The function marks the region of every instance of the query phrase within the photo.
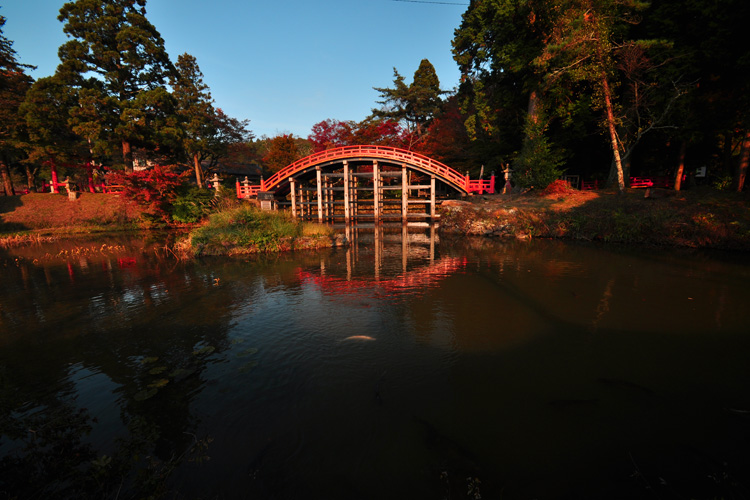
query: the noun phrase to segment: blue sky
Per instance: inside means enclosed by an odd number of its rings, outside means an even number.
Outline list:
[[[195,56],[217,106],[233,117],[250,120],[250,128],[257,137],[288,133],[307,138],[313,124],[328,118],[359,121],[365,118],[376,105],[378,94],[372,87],[392,87],[394,66],[410,82],[421,60],[426,57],[435,67],[443,89],[451,90],[458,84],[459,72],[451,53],[451,41],[467,5],[455,5],[469,0],[441,0],[446,3],[388,0],[253,0],[245,1],[215,0],[149,0],[146,6],[148,18],[161,34],[173,61],[185,51]],[[38,66],[31,74],[35,79],[51,75],[58,64],[57,49],[66,39],[57,15],[65,0],[0,0],[0,13],[6,17],[5,36],[11,40],[21,62]]]

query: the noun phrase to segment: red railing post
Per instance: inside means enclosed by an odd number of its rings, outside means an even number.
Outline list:
[[[58,189],[58,177],[57,173],[56,168],[52,167],[51,172],[51,192],[56,194],[59,192]]]

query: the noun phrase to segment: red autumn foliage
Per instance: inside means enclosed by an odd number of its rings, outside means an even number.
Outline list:
[[[135,202],[147,213],[161,218],[165,221],[169,219],[168,209],[177,196],[177,190],[183,183],[186,172],[178,173],[174,166],[163,166],[157,165],[149,169],[127,173],[123,172],[114,172],[108,175],[108,183],[123,186],[121,196]]]
[[[465,116],[461,112],[456,99],[452,98],[446,101],[443,112],[434,118],[423,141],[417,151],[438,161],[457,167],[466,161],[466,152],[472,147],[465,124]]]
[[[578,191],[572,188],[568,182],[564,180],[559,179],[554,181],[550,184],[543,190],[539,194],[542,196],[561,195],[565,195]]]
[[[274,173],[291,164],[302,156],[298,150],[297,143],[294,136],[290,134],[283,134],[274,137],[267,142],[267,151],[262,160],[268,173]]]
[[[395,120],[366,120],[359,122],[327,119],[312,126],[312,131],[308,139],[313,144],[313,152],[317,152],[338,147],[353,145],[376,145],[396,147],[404,147],[407,142],[407,133]]]

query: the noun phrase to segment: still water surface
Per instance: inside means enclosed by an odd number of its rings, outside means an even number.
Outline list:
[[[246,259],[213,259],[179,264],[163,250],[163,241],[119,240],[69,243],[4,250],[0,257],[0,498],[133,498],[145,492],[167,491],[167,498],[327,498],[331,499],[376,498],[747,498],[750,493],[750,270],[745,257],[670,250],[625,250],[547,241],[515,242],[440,239],[433,229],[395,231],[353,230],[351,248]]]

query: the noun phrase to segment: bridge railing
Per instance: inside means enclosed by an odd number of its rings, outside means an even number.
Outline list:
[[[484,194],[495,194],[495,177],[496,176],[492,175],[489,180],[472,180],[466,175],[466,188],[467,192],[471,193]]]
[[[251,185],[247,177],[241,182],[237,179],[236,184],[237,198],[241,199],[251,197],[257,196],[259,191],[261,190],[261,185]]]
[[[325,161],[358,157],[381,158],[388,160],[400,160],[437,175],[460,190],[466,190],[466,178],[455,170],[426,156],[413,152],[397,148],[385,146],[357,145],[359,146],[346,146],[322,151],[298,160],[287,167],[277,172],[266,180],[261,182],[261,191],[273,190],[283,181],[298,172]]]

